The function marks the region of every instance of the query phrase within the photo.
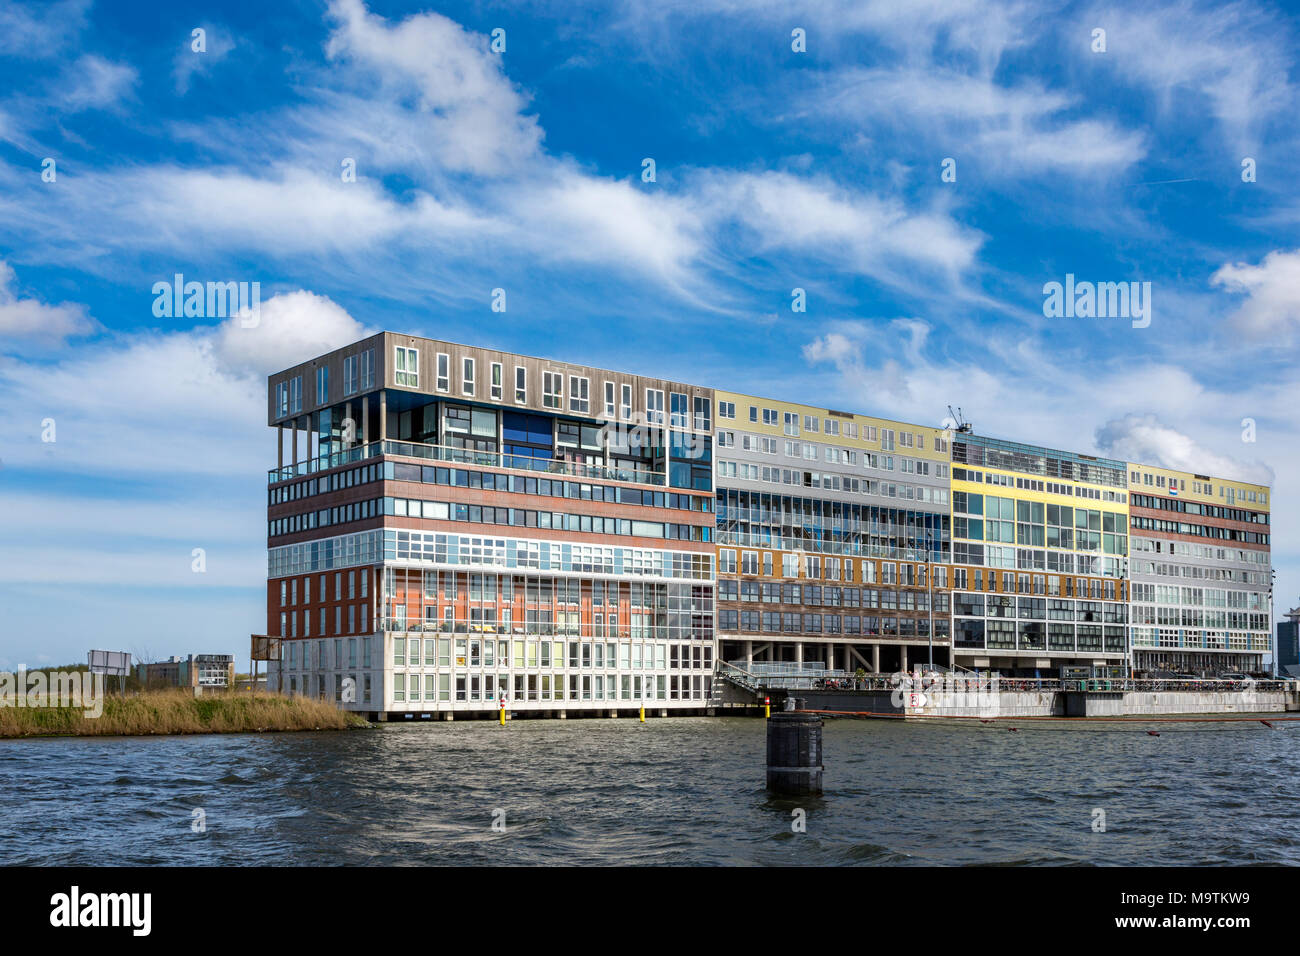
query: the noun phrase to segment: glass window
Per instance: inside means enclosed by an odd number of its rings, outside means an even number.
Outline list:
[[[586,413],[590,410],[589,389],[589,382],[588,378],[570,375],[569,380],[569,393],[570,411]]]
[[[408,387],[418,387],[418,349],[397,346],[395,350],[395,384]]]
[[[563,376],[557,372],[544,371],[543,376],[543,406],[549,408],[561,409],[563,400]]]

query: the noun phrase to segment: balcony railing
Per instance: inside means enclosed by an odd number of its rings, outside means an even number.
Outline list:
[[[609,480],[663,486],[667,484],[666,473],[643,469],[620,468],[561,459],[539,458],[420,443],[384,440],[361,445],[339,452],[319,456],[268,471],[268,484],[306,476],[338,467],[383,456],[397,456],[426,460],[501,468],[564,477]]]
[[[520,638],[556,637],[605,642],[613,641],[712,640],[712,632],[706,627],[655,625],[621,626],[610,632],[595,632],[593,628],[567,622],[472,622],[411,618],[381,618],[376,621],[377,630],[403,634],[484,637],[498,636]]]

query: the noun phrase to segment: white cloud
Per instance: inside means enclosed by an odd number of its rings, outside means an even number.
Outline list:
[[[1244,462],[1208,449],[1189,436],[1159,421],[1156,416],[1131,414],[1107,422],[1098,429],[1095,437],[1098,448],[1107,455],[1120,460],[1146,463],[1169,469],[1269,485],[1275,480],[1273,470],[1260,462]]]
[[[1080,173],[1117,171],[1140,161],[1146,152],[1143,135],[1108,120],[1076,117],[1083,98],[1047,88],[1029,79],[1010,86],[978,72],[956,70],[928,62],[920,66],[838,70],[829,75],[819,91],[814,109],[818,115],[852,119],[857,124],[869,119],[891,129],[906,129],[908,137],[926,136],[942,154],[977,163],[982,172],[1010,173],[1058,168]]]
[[[20,298],[14,289],[16,278],[13,268],[7,263],[0,259],[0,336],[31,341],[61,343],[71,336],[89,333],[94,327],[83,305],[71,303],[49,305],[32,298]]]
[[[85,26],[85,15],[91,0],[64,0],[58,3],[34,2],[27,4],[10,1],[0,4],[0,55],[36,59],[57,55]]]
[[[206,23],[198,27],[204,30],[204,49],[198,52],[193,49],[194,38],[192,32],[185,35],[180,48],[173,59],[173,82],[177,93],[183,96],[188,92],[194,76],[207,74],[215,65],[223,61],[235,47],[235,41],[225,29]]]
[[[0,189],[0,218],[31,259],[65,262],[74,257],[87,270],[107,274],[121,254],[166,251],[181,261],[200,260],[219,270],[218,253],[245,260],[250,252],[311,269],[329,268],[341,281],[384,275],[382,293],[398,299],[461,301],[507,282],[494,273],[504,264],[608,266],[709,310],[745,310],[718,286],[717,277],[751,269],[757,254],[797,252],[914,292],[933,292],[935,275],[952,282],[972,266],[983,237],[961,224],[939,203],[920,210],[893,196],[804,174],[678,169],[670,183],[642,185],[633,169],[625,178],[596,175],[571,160],[546,154],[537,118],[525,114],[529,100],[503,72],[508,59],[489,52],[488,39],[432,12],[392,22],[369,13],[358,0],[338,0],[329,10],[335,25],[327,46],[334,67],[309,76],[298,101],[259,121],[253,137],[242,119],[175,125],[172,132],[220,162],[199,169],[170,163],[81,171],[67,189],[52,191],[17,170],[0,168],[14,188]],[[388,191],[383,176],[399,169],[413,184],[401,194]],[[357,160],[357,182],[343,182],[338,173],[344,157]],[[102,224],[91,234],[81,226],[88,221]],[[244,274],[216,279],[258,279]]]
[[[129,65],[111,62],[97,55],[87,54],[77,59],[52,91],[54,100],[69,112],[112,107],[131,94],[138,77],[135,69]]]
[[[916,282],[915,269],[956,277],[971,267],[983,238],[942,211],[913,211],[897,200],[849,190],[821,179],[801,179],[786,173],[768,172],[755,174],[705,174],[700,191],[703,203],[717,222],[736,221],[746,229],[759,250],[794,250],[816,254],[824,260],[898,285]]]
[[[213,340],[213,351],[220,364],[238,374],[251,373],[264,376],[365,337],[372,333],[331,299],[303,290],[275,296],[262,304],[257,326],[244,328],[246,318],[237,316],[227,319],[218,329]]]
[[[1121,170],[1140,161],[1146,154],[1143,135],[1135,131],[1128,131],[1109,121],[1087,119],[1065,124],[1055,129],[1042,129],[1032,122],[1015,125],[1010,129],[983,130],[979,136],[989,156],[997,157],[989,165],[995,169],[1001,166],[1028,170],[1065,169],[1080,173]]]
[[[1241,2],[1208,4],[1189,0],[1153,6],[1095,7],[1085,16],[1088,24],[1104,24],[1107,31],[1107,64],[1129,80],[1147,87],[1160,101],[1163,110],[1199,119],[1207,109],[1231,149],[1254,149],[1273,120],[1295,110],[1296,92],[1287,75],[1293,66],[1289,36],[1293,30],[1266,6]]]
[[[939,422],[949,404],[962,406],[979,434],[1083,452],[1123,456],[1138,448],[1123,449],[1121,441],[1140,437],[1149,444],[1143,454],[1161,454],[1166,466],[1227,477],[1213,468],[1232,468],[1230,474],[1266,474],[1266,468],[1223,452],[1241,447],[1240,420],[1247,415],[1261,419],[1260,432],[1272,440],[1270,456],[1278,446],[1278,429],[1271,419],[1291,387],[1287,382],[1261,382],[1248,389],[1233,379],[1230,391],[1217,391],[1201,383],[1186,367],[1151,361],[1149,356],[1111,362],[1101,370],[1049,333],[1014,339],[984,336],[980,326],[964,331],[949,327],[941,338],[932,334],[929,324],[916,318],[877,322],[845,321],[827,323],[804,347],[803,356],[811,365],[830,364],[837,370],[838,380],[818,384],[840,407],[868,409],[904,421]],[[1202,434],[1201,446],[1180,450],[1173,435],[1156,432],[1153,422]],[[1128,423],[1123,431],[1114,423]]]
[[[1254,338],[1273,337],[1277,340],[1290,341],[1300,327],[1300,249],[1291,251],[1275,251],[1268,254],[1258,266],[1245,263],[1224,264],[1211,277],[1211,284],[1235,294],[1244,294],[1246,298],[1233,315],[1231,320],[1239,330]]]
[[[237,247],[254,244],[259,248],[280,251],[359,249],[407,232],[448,234],[472,224],[472,216],[442,207],[430,197],[421,195],[415,203],[404,205],[394,202],[373,182],[345,183],[300,169],[274,169],[259,176],[235,170],[195,170],[169,168],[135,176],[125,185],[123,194],[134,198],[129,207],[118,210],[142,231],[157,223],[167,224],[154,232],[182,241],[186,234]]]
[[[841,332],[830,332],[805,345],[802,350],[804,356],[811,363],[829,362],[841,366],[859,362],[860,358],[857,345]]]
[[[433,146],[442,163],[452,169],[494,176],[536,156],[543,135],[535,118],[522,115],[527,99],[505,76],[502,57],[489,51],[486,38],[472,33],[442,15],[430,12],[414,15],[394,25],[366,10],[361,0],[333,0],[329,13],[339,24],[326,49],[331,58],[350,60],[379,77],[387,95],[407,102],[427,126]]]
[[[540,257],[615,263],[630,271],[645,271],[679,287],[689,282],[687,274],[703,251],[705,220],[691,197],[680,198],[665,194],[653,195],[624,181],[595,177],[570,169],[557,169],[552,179],[534,189],[519,189],[513,206],[523,230]]]
[[[274,466],[275,443],[266,427],[266,374],[365,336],[366,330],[330,299],[301,291],[273,297],[262,304],[261,327],[242,330],[237,317],[216,328],[138,334],[113,341],[96,341],[94,348],[73,350],[51,366],[16,362],[0,365],[0,407],[12,410],[13,419],[29,424],[17,432],[5,455],[6,467],[81,474],[92,461],[97,475],[145,478],[166,474],[187,478],[255,475]],[[49,417],[55,421],[56,442],[39,441],[40,423]]]
[[[902,5],[894,0],[806,0],[792,4],[789,0],[659,0],[653,4],[628,0],[620,8],[621,25],[648,40],[657,39],[675,47],[684,28],[674,24],[670,30],[663,27],[669,20],[710,21],[709,30],[730,38],[735,32],[726,20],[734,20],[748,28],[756,24],[781,30],[778,36],[787,43],[791,26],[799,25],[807,29],[811,50],[841,52],[856,46],[865,33],[894,53],[910,61],[932,58],[938,51],[947,56],[969,59],[982,68],[992,68],[1006,51],[1028,42],[1027,27],[1036,8],[1017,0],[916,0]],[[718,30],[719,21],[725,23],[725,29]]]

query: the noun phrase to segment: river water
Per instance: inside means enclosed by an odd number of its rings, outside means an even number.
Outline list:
[[[1300,828],[1294,810],[1299,793],[1300,724],[1158,725],[1009,731],[1006,725],[831,721],[825,726],[825,795],[803,800],[772,799],[764,789],[764,721],[741,717],[596,720],[428,723],[329,733],[0,741],[0,864],[364,865],[369,864],[674,864],[739,865],[1187,864],[1300,863]]]

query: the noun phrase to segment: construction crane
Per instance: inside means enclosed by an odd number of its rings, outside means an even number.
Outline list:
[[[971,434],[973,430],[972,424],[963,420],[962,411],[959,406],[954,413],[953,406],[948,405],[949,417],[953,430],[959,433],[966,434]]]

